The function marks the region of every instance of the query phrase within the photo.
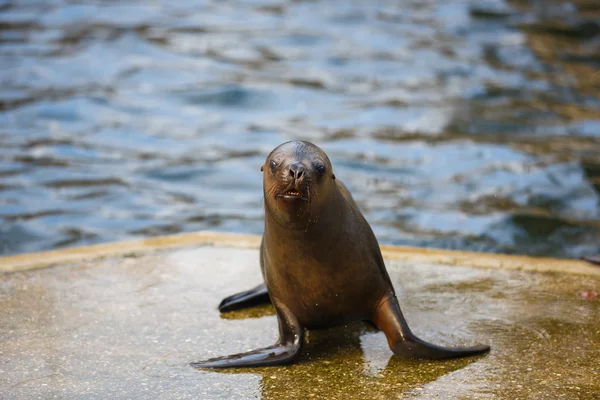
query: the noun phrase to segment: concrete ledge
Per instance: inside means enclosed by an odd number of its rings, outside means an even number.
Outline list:
[[[261,237],[256,235],[202,231],[200,232],[161,236],[146,239],[125,241],[39,252],[0,257],[0,273],[11,273],[65,264],[133,254],[145,254],[161,250],[200,246],[214,246],[238,248],[259,248]],[[600,269],[585,262],[577,260],[522,256],[413,247],[381,245],[384,258],[401,260],[497,269],[519,270],[539,272],[555,272],[595,276],[600,276]]]

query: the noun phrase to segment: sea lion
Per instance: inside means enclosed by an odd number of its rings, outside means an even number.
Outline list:
[[[270,300],[275,307],[279,324],[279,341],[272,346],[244,353],[196,362],[190,365],[199,368],[253,367],[291,363],[298,357],[303,343],[305,329],[322,329],[355,321],[364,320],[371,322],[383,331],[393,353],[401,357],[439,359],[469,356],[489,351],[489,346],[484,345],[462,348],[447,348],[430,344],[416,337],[409,328],[400,309],[393,286],[387,273],[378,243],[370,227],[344,184],[335,177],[329,158],[320,148],[310,142],[292,141],[280,145],[270,153],[261,169],[263,174],[265,217],[265,227],[260,250],[260,262],[264,283],[250,290],[225,298],[218,308],[223,312]]]

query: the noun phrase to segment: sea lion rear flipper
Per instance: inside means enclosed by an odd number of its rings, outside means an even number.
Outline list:
[[[229,296],[222,300],[218,307],[219,311],[223,313],[235,310],[249,307],[270,302],[268,291],[264,283],[249,290],[245,291]]]
[[[207,360],[189,364],[196,368],[224,368],[255,367],[277,365],[285,364],[293,362],[299,354],[303,343],[304,331],[296,316],[290,312],[288,308],[281,304],[275,304],[279,324],[280,338],[276,344],[265,348],[254,350],[249,352],[214,358]]]
[[[391,294],[381,301],[376,310],[374,321],[385,333],[389,345],[393,352],[398,356],[406,358],[415,358],[438,359],[463,357],[475,355],[489,351],[490,347],[486,345],[482,345],[470,347],[454,348],[447,348],[430,344],[416,337],[411,331],[401,311],[397,300],[395,296]]]
[[[582,256],[581,258],[586,261],[597,265],[600,265],[600,255],[596,256]]]

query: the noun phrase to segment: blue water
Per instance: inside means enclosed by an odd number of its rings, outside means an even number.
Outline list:
[[[600,9],[592,3],[440,1],[231,1],[0,1],[0,255],[203,229],[262,233],[262,183],[259,168],[271,148],[290,139],[311,140],[329,152],[337,177],[347,184],[382,243],[571,257],[600,252],[600,34],[593,29],[600,21]]]

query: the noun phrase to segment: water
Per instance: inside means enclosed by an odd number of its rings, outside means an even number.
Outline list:
[[[271,148],[289,139],[311,140],[325,149],[332,159],[336,175],[348,185],[382,243],[571,257],[600,251],[600,8],[594,1],[556,2],[398,1],[180,1],[0,1],[0,255],[202,229],[262,233],[261,164]]]

